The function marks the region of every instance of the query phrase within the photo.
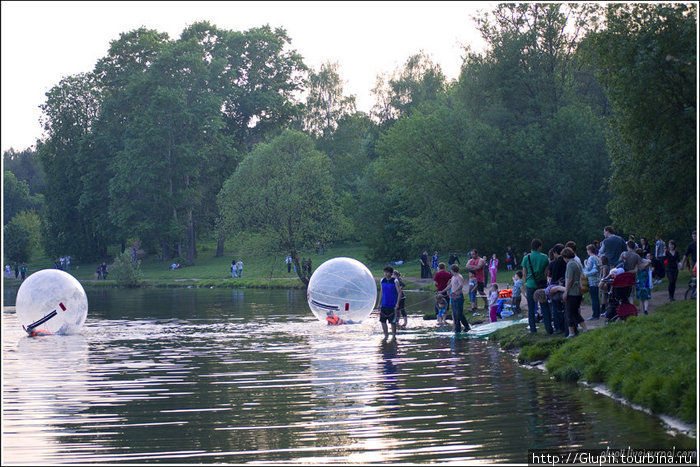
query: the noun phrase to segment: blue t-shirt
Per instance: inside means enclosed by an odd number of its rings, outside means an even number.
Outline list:
[[[394,279],[387,279],[386,277],[381,280],[382,294],[381,307],[388,308],[393,308],[397,305],[398,293]]]
[[[514,283],[512,290],[512,297],[516,297],[521,295],[522,281],[523,280],[519,279]]]

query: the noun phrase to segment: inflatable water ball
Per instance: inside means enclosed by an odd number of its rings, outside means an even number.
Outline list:
[[[73,334],[78,332],[86,320],[88,308],[87,297],[83,288],[77,279],[65,272],[57,269],[45,269],[30,275],[21,285],[17,293],[16,302],[16,311],[19,322],[23,329],[30,335],[45,334]]]
[[[344,257],[337,257],[329,260],[321,264],[314,272],[309,282],[307,289],[308,304],[313,313],[320,321],[326,322],[329,317],[337,317],[343,322],[352,322],[359,323],[368,317],[375,305],[377,294],[377,286],[371,273],[365,265],[355,259]]]

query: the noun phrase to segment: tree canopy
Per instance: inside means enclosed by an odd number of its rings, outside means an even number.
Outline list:
[[[697,4],[615,4],[608,6],[605,15],[607,28],[592,36],[594,59],[599,78],[604,85],[613,110],[609,122],[608,145],[612,161],[609,180],[611,194],[610,213],[616,222],[632,230],[667,235],[681,228],[690,230],[696,225],[697,153]]]
[[[522,252],[536,236],[549,243],[573,240],[582,245],[600,236],[601,227],[613,222],[617,230],[650,236],[675,234],[696,224],[697,153],[696,132],[697,7],[693,4],[613,4],[503,3],[475,17],[487,49],[479,54],[466,47],[459,77],[450,81],[429,55],[419,50],[393,71],[378,74],[374,106],[369,114],[355,110],[355,96],[345,95],[338,63],[329,60],[315,70],[307,67],[285,30],[264,25],[244,31],[225,30],[205,20],[189,25],[177,39],[146,27],[126,32],[114,40],[92,71],[62,78],[46,95],[42,120],[45,133],[35,149],[4,154],[4,209],[6,250],[22,251],[17,239],[27,232],[43,232],[42,246],[49,255],[71,255],[78,260],[106,259],[108,249],[138,241],[147,252],[193,263],[200,237],[217,238],[217,255],[223,254],[225,241],[233,236],[263,238],[297,258],[300,251],[320,243],[349,240],[364,244],[375,261],[407,260],[424,249],[500,251],[509,244]]]
[[[309,279],[302,276],[298,253],[301,248],[313,247],[317,242],[323,244],[336,237],[340,215],[331,185],[329,169],[330,163],[328,156],[315,149],[313,141],[309,136],[297,131],[286,130],[268,143],[260,143],[240,164],[232,176],[226,180],[218,197],[218,204],[222,214],[222,229],[233,232],[247,231],[263,233],[276,241],[279,247],[290,253],[300,278],[305,284]]]

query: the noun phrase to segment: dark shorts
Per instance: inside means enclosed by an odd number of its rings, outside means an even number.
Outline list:
[[[394,322],[396,318],[395,312],[395,308],[391,307],[381,307],[379,317],[380,322]]]
[[[477,282],[477,290],[480,295],[483,295],[484,293],[484,289],[485,285],[484,282]]]

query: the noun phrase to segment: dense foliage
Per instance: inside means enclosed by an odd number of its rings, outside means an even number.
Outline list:
[[[5,153],[4,225],[22,213],[34,211],[41,221],[42,246],[50,256],[72,255],[76,260],[107,260],[109,247],[139,242],[146,251],[164,258],[181,257],[191,264],[196,260],[198,236],[217,237],[219,256],[226,240],[243,234],[288,254],[312,244],[343,240],[362,241],[376,261],[409,260],[424,249],[502,251],[508,244],[521,251],[528,248],[531,237],[541,237],[546,245],[571,239],[583,245],[600,236],[601,227],[612,222],[620,230],[649,236],[671,234],[696,224],[696,6],[691,4],[522,4],[500,4],[476,19],[488,49],[478,54],[466,49],[459,79],[448,82],[438,65],[422,52],[407,58],[403,67],[377,77],[376,103],[369,115],[355,111],[354,96],[345,96],[338,65],[330,62],[309,71],[284,30],[265,26],[244,31],[223,30],[205,21],[192,24],[175,41],[163,33],[142,28],[121,34],[91,72],[66,77],[49,91],[43,109],[44,135],[35,150]]]

